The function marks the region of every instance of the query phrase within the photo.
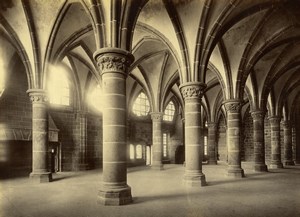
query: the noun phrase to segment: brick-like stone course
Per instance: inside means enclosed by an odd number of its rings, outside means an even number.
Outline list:
[[[2,140],[0,149],[3,154],[1,157],[0,169],[2,172],[14,169],[24,169],[29,172],[32,164],[32,147],[31,142],[27,139],[31,139],[32,117],[32,105],[26,92],[28,89],[27,79],[25,70],[20,60],[18,62],[18,59],[11,72],[8,72],[7,80],[5,90],[0,99],[0,135]]]
[[[226,161],[228,160],[227,156],[228,154],[227,150],[226,137],[226,126],[225,121],[223,117],[221,117],[219,121],[217,135],[217,141],[218,157],[217,155],[218,160],[227,162]]]
[[[254,153],[253,134],[253,117],[252,119],[250,112],[249,114],[249,109],[248,109],[245,114],[244,118],[243,119],[242,129],[243,135],[243,139],[241,145],[242,146],[241,150],[241,154],[242,160],[247,162],[254,161]]]

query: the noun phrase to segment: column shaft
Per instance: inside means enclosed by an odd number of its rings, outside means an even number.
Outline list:
[[[201,106],[201,99],[203,91],[205,85],[201,83],[192,82],[184,84],[180,87],[182,95],[185,101],[185,171],[184,180],[186,185],[191,186],[202,186],[206,185],[205,175],[202,172],[203,148],[203,142],[201,142]]]
[[[292,153],[292,132],[289,121],[285,121],[283,122],[284,138],[284,165],[295,165],[293,160]]]
[[[293,150],[293,156],[294,164],[300,164],[300,150],[297,145],[298,142],[299,144],[299,135],[296,133],[299,131],[296,124],[294,126],[293,124],[292,130],[292,134]]]
[[[254,154],[254,171],[263,172],[264,172],[268,171],[267,166],[265,163],[265,150],[264,131],[264,120],[265,112],[258,110],[251,113],[253,120],[253,134]]]
[[[228,168],[227,175],[233,177],[240,178],[244,177],[244,171],[241,167],[240,146],[240,120],[241,102],[238,100],[228,100],[224,103],[227,114],[227,135],[228,157]]]
[[[297,126],[298,122],[295,126],[295,144],[296,142],[295,147],[295,164],[299,165],[300,163],[300,128],[298,124]]]
[[[152,149],[152,163],[151,168],[154,169],[162,170],[163,169],[162,158],[162,125],[163,113],[157,112],[153,112],[155,113],[151,113],[152,123],[153,128],[152,129],[153,146]]]
[[[131,189],[127,184],[127,160],[126,151],[127,147],[126,124],[127,111],[126,106],[126,85],[127,69],[133,60],[133,56],[126,51],[115,48],[104,48],[97,51],[94,55],[100,68],[102,79],[103,99],[103,166],[102,185],[98,195],[98,202],[105,205],[124,205],[132,202]]]
[[[208,123],[208,157],[208,164],[215,165],[217,164],[216,150],[217,138],[217,124],[212,122]]]
[[[32,171],[30,175],[31,179],[41,183],[44,182],[48,182],[52,181],[52,175],[48,166],[48,120],[47,103],[47,99],[46,95],[44,91],[40,89],[31,89],[27,91],[32,102]]]
[[[269,118],[271,130],[271,161],[270,168],[274,169],[277,168],[283,168],[283,165],[281,161],[281,157],[280,138],[280,120],[281,118],[277,116],[274,116]]]

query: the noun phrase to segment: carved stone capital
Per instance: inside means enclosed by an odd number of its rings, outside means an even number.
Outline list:
[[[272,116],[268,118],[268,119],[270,123],[270,124],[275,125],[280,125],[281,117],[279,116]]]
[[[160,112],[152,112],[151,115],[151,119],[154,121],[161,121],[163,118],[164,113]]]
[[[224,101],[224,104],[226,112],[233,113],[239,113],[241,109],[242,105],[242,104],[240,100],[232,99],[233,100],[228,100]]]
[[[125,74],[123,75],[127,76],[127,72],[129,67],[134,60],[134,59],[133,55],[129,52],[125,50],[117,48],[104,48],[97,50],[94,54],[94,59],[95,59],[100,70],[100,74],[98,75],[102,75],[109,72],[118,73]]]
[[[251,117],[252,115],[253,120],[261,120],[261,122],[264,118],[266,113],[264,111],[260,110],[256,110],[251,112]]]
[[[182,95],[184,99],[193,98],[202,98],[204,89],[206,88],[206,84],[199,82],[189,82],[185,83],[180,86],[180,90]]]
[[[30,99],[32,103],[46,103],[48,102],[48,98],[46,93],[45,90],[41,89],[30,89],[26,92],[29,94]]]

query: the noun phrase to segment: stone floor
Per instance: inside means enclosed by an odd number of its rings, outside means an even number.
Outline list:
[[[288,167],[284,169],[271,170],[267,173],[253,173],[249,164],[243,164],[247,178],[239,179],[230,179],[225,176],[226,166],[222,164],[215,166],[204,165],[203,169],[208,185],[204,187],[194,188],[187,188],[181,183],[185,168],[181,165],[165,165],[165,170],[161,171],[150,170],[146,167],[136,167],[128,169],[128,183],[132,188],[132,193],[134,200],[134,204],[116,207],[97,205],[96,198],[102,171],[98,170],[79,172],[64,172],[55,174],[53,183],[35,184],[26,177],[22,177],[6,179],[1,179],[0,188],[0,217],[113,217],[123,216],[134,217],[160,216],[165,217],[233,217],[237,216],[248,217],[252,216],[265,217],[292,217],[300,216],[300,166]]]

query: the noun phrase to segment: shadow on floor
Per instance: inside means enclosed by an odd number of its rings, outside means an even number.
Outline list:
[[[30,169],[0,169],[0,178],[1,180],[12,179],[25,177],[29,177],[29,175],[31,171]]]

